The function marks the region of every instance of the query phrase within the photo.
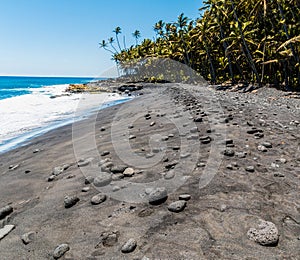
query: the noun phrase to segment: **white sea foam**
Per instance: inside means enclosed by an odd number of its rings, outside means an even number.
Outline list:
[[[51,129],[63,125],[63,122],[69,122],[73,118],[74,112],[78,115],[79,110],[82,115],[93,109],[97,109],[105,103],[112,102],[125,99],[126,98],[116,94],[111,94],[107,93],[99,94],[80,94],[64,95],[67,85],[58,85],[54,86],[48,86],[41,88],[33,88],[29,90],[33,93],[0,100],[0,152],[16,146],[20,143],[39,133],[43,133],[47,127],[51,126]],[[84,99],[88,98],[88,102],[80,102],[84,98]],[[78,107],[79,102],[80,106]]]

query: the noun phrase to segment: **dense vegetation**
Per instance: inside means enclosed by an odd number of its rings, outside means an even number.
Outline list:
[[[136,45],[129,48],[121,48],[118,37],[121,32],[119,27],[114,30],[118,46],[118,50],[113,46],[114,38],[109,39],[110,47],[104,40],[100,46],[112,52],[113,58],[124,71],[129,64],[148,58],[168,58],[185,64],[200,73],[204,78],[212,83],[218,83],[229,81],[233,83],[238,82],[251,82],[261,84],[273,84],[277,86],[283,86],[287,89],[300,89],[300,0],[209,0],[204,2],[204,7],[200,9],[201,15],[196,21],[190,20],[182,14],[178,18],[175,23],[167,23],[160,21],[154,25],[155,36],[153,40],[145,39],[139,44],[140,31],[135,31],[133,35],[136,39]]]

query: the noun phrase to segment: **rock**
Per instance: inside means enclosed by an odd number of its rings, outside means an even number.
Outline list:
[[[198,132],[198,128],[196,127],[192,127],[194,128],[190,129],[190,133],[197,133]]]
[[[131,238],[132,239],[130,239],[123,245],[121,249],[122,253],[130,253],[134,251],[137,245],[137,244],[136,240]]]
[[[12,231],[15,227],[14,225],[5,225],[4,227],[0,229],[0,240],[2,239]]]
[[[70,166],[69,164],[64,164],[66,165],[54,167],[52,173],[52,174],[56,176],[60,175],[63,171],[67,170]]]
[[[35,232],[31,231],[31,232],[26,233],[21,236],[21,238],[22,242],[26,245],[33,241],[34,240]]]
[[[81,159],[77,162],[77,166],[80,167],[84,167],[90,164],[90,163],[93,159],[94,158],[91,158],[87,159]]]
[[[129,129],[133,129],[135,127],[133,125],[129,125],[128,128]]]
[[[168,205],[168,209],[169,211],[177,213],[183,211],[186,206],[186,201],[182,200],[180,200],[178,201],[172,202],[172,203]]]
[[[227,169],[232,170],[233,170],[233,166],[230,164],[226,166]]]
[[[154,121],[150,123],[150,125],[151,127],[155,125],[157,123],[155,122]]]
[[[175,176],[175,174],[173,170],[169,171],[168,172],[164,174],[164,179],[169,180],[169,179],[173,179]]]
[[[113,163],[109,161],[110,162],[107,162],[101,165],[101,170],[105,172],[110,172],[112,167],[115,165]]]
[[[236,155],[238,158],[246,158],[247,154],[247,152],[237,152]]]
[[[182,200],[187,201],[191,199],[191,195],[187,194],[183,194],[179,195],[179,200]]]
[[[259,244],[265,246],[272,246],[277,245],[279,239],[279,235],[278,230],[274,223],[262,220],[260,220],[260,225],[259,223],[258,229],[252,228],[248,229],[247,235],[250,240],[254,241]]]
[[[97,205],[103,203],[106,199],[107,198],[105,194],[100,194],[102,193],[98,194],[92,197],[91,200],[91,204],[93,205]]]
[[[262,145],[267,148],[272,148],[272,144],[269,142],[263,142]]]
[[[263,131],[264,130],[253,128],[246,131],[248,132],[246,133],[251,134],[262,133]]]
[[[103,151],[101,154],[101,156],[106,156],[110,154],[110,152],[108,151]]]
[[[80,199],[76,196],[67,196],[64,198],[64,202],[65,208],[70,208],[76,204],[78,202],[79,202]]]
[[[62,244],[58,246],[57,246],[53,253],[53,255],[54,259],[58,259],[62,257],[66,252],[70,250],[70,248],[68,244]]]
[[[174,146],[171,148],[175,151],[180,150],[180,146]]]
[[[282,177],[282,178],[286,176],[282,173],[274,173],[274,177]]]
[[[101,244],[106,247],[111,247],[115,245],[118,241],[118,239],[120,235],[119,231],[114,231],[110,232],[105,232],[101,234],[100,241],[96,247],[97,247]]]
[[[255,170],[254,166],[248,166],[244,169],[248,172],[254,172]]]
[[[126,168],[124,172],[123,173],[124,177],[131,177],[135,174],[135,170],[132,168]]]
[[[108,185],[112,181],[112,177],[110,173],[104,172],[102,172],[99,176],[94,179],[93,184],[97,187],[102,187]]]
[[[49,176],[47,180],[49,181],[47,182],[51,182],[55,180],[56,176],[54,175],[50,175],[52,176]]]
[[[17,164],[15,165],[11,165],[9,166],[9,170],[12,171],[16,169],[21,165]]]
[[[31,172],[32,171],[28,169],[23,172],[26,174],[27,174]]]
[[[118,165],[120,166],[113,166],[110,170],[111,172],[115,174],[118,173],[122,173],[126,170],[127,166],[123,165]]]
[[[264,137],[264,134],[262,133],[255,133],[254,136],[256,139],[259,139]]]
[[[83,187],[81,191],[84,192],[88,192],[90,189],[90,187]]]
[[[257,148],[259,151],[264,152],[268,151],[268,149],[264,146],[263,145],[259,145]]]
[[[161,203],[165,202],[168,196],[166,188],[162,187],[158,188],[153,189],[149,195],[149,203],[155,205],[161,204]]]
[[[100,130],[102,132],[103,132],[107,129],[105,127],[101,127]]]
[[[35,153],[37,153],[41,151],[40,149],[36,149],[32,152]]]
[[[170,169],[175,167],[178,163],[178,162],[179,161],[175,160],[171,162],[166,165],[165,166],[166,169]]]
[[[5,218],[7,216],[13,212],[13,210],[12,206],[8,205],[7,206],[0,208],[0,220]]]
[[[200,140],[202,144],[207,144],[211,142],[211,138],[208,136],[204,136],[200,137],[199,141]]]
[[[129,138],[129,140],[135,139],[137,137],[134,135],[130,135]]]
[[[234,151],[230,149],[226,149],[223,153],[225,156],[232,157],[236,154],[235,153]]]
[[[196,122],[203,122],[203,118],[201,117],[196,117],[198,118],[194,118],[193,121]]]
[[[91,176],[87,176],[85,179],[85,183],[86,185],[89,184],[93,183],[94,179],[95,178]]]

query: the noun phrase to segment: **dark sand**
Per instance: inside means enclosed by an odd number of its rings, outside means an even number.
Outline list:
[[[129,102],[99,111],[96,122],[92,116],[73,127],[73,138],[71,125],[62,127],[32,140],[30,144],[0,155],[0,208],[10,204],[14,211],[5,219],[0,220],[0,228],[7,224],[15,225],[14,230],[0,240],[0,259],[52,259],[55,248],[61,244],[68,244],[70,248],[60,259],[258,259],[300,259],[300,130],[300,104],[299,99],[285,98],[285,92],[264,88],[254,93],[231,93],[206,89],[200,86],[176,85],[167,84],[157,87],[147,87],[142,90],[145,94]],[[114,166],[126,165],[136,170],[132,178],[115,173],[111,182],[103,187],[96,187],[92,184],[84,184],[87,176],[102,176],[100,164],[104,158],[110,158]],[[263,246],[249,239],[246,232],[251,228],[257,228],[260,219],[274,223],[279,231],[278,244],[271,246]],[[167,187],[168,199],[158,205],[149,205],[147,193],[151,187]],[[189,194],[191,198],[182,212],[175,213],[168,210],[168,205],[177,200],[180,194]],[[121,247],[131,238],[136,239],[137,245],[132,253],[121,253]],[[65,195],[78,197],[80,201],[70,208],[63,207]],[[108,198],[100,205],[91,205],[91,198],[101,192]],[[54,168],[67,163],[69,167],[49,182]],[[20,237],[30,231],[34,232],[32,241],[25,246]],[[264,135],[258,139],[248,131],[254,128]],[[264,153],[257,147],[265,142],[271,143]],[[231,156],[221,155],[226,149],[236,153]],[[88,160],[81,168],[77,164],[79,159]],[[15,170],[8,170],[11,165],[19,165]],[[83,187],[91,187],[87,192],[82,192]],[[105,151],[109,151],[108,155],[100,156]]]

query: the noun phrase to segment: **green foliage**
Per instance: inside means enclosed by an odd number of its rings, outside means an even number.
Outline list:
[[[157,22],[154,26],[156,36],[154,40],[146,39],[139,44],[128,49],[124,49],[117,53],[113,53],[113,57],[124,70],[132,71],[129,66],[147,58],[169,58],[187,65],[201,74],[205,79],[215,84],[229,80],[233,82],[244,81],[262,84],[267,83],[284,86],[288,89],[300,90],[300,0],[208,0],[204,2],[205,7],[201,9],[202,15],[195,21],[191,21],[182,14],[178,18],[174,23]],[[135,35],[136,39],[140,33],[136,31]]]

